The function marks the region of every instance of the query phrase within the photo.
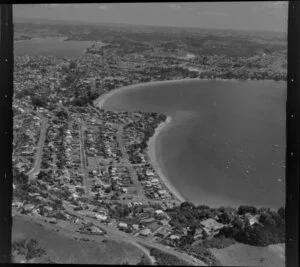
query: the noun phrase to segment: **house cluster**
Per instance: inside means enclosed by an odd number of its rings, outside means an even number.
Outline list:
[[[42,119],[34,113],[24,113],[14,118],[13,127],[13,133],[14,137],[13,142],[13,163],[16,168],[21,172],[27,172],[32,168],[35,156],[37,150],[37,146],[39,139],[42,121]]]
[[[26,199],[21,201],[19,200],[13,200],[12,205],[12,209],[20,212],[21,213],[42,218],[53,219],[57,218],[58,219],[66,219],[66,215],[61,207],[58,203],[58,197],[52,194],[54,190],[59,191],[58,187],[52,186],[49,192],[50,186],[46,186],[42,181],[36,181],[31,187],[30,192],[28,192],[26,196],[22,196]]]
[[[41,165],[41,169],[45,175],[41,178],[51,177],[48,182],[53,183],[60,187],[65,186],[71,197],[76,200],[84,195],[84,190],[82,186],[83,174],[81,167],[80,150],[79,128],[77,123],[74,121],[62,121],[50,120],[46,135],[45,145],[44,143]]]
[[[107,126],[101,125],[88,127],[84,131],[84,142],[85,154],[87,158],[87,166],[98,167],[93,164],[89,164],[98,158],[98,165],[106,165],[115,163],[119,163],[121,159],[121,152],[119,148],[119,145],[117,141],[117,130],[111,126],[105,125]]]
[[[175,227],[171,227],[168,223],[160,228],[153,234],[155,241],[163,244],[169,246],[177,247],[181,238],[186,236],[191,235],[190,228],[188,227],[183,228],[179,229]],[[219,232],[225,225],[219,223],[214,219],[209,218],[204,220],[200,222],[199,226],[196,228],[192,237],[195,242],[200,242],[205,239],[209,239],[218,234]]]
[[[119,219],[120,220],[111,219],[110,224],[116,227],[120,230],[130,233],[135,236],[143,237],[161,243],[165,245],[172,246],[176,247],[180,239],[185,236],[190,235],[190,231],[189,227],[179,229],[170,225],[170,218],[168,214],[162,209],[155,208],[151,206],[143,206],[140,212],[135,212],[134,215],[135,221],[126,220],[132,217],[131,212],[127,218]],[[197,241],[209,238],[211,238],[219,233],[219,232],[225,225],[218,222],[214,219],[210,218],[201,221],[199,225],[194,232],[193,239]],[[136,205],[140,205],[137,203],[133,204],[129,203],[129,207]]]
[[[138,130],[133,123],[130,124],[126,125],[124,128],[123,138],[126,149],[128,154],[129,154],[129,158],[130,162],[134,164],[141,163],[146,163],[146,159],[141,147],[137,145],[141,143],[144,139],[144,135],[145,136],[143,132]]]
[[[86,223],[88,224],[84,224],[79,228],[78,232],[85,234],[96,235],[104,235],[105,233],[105,231],[96,226],[92,223]]]
[[[148,163],[147,165],[137,166],[135,166],[135,168],[136,172],[145,192],[145,194],[148,198],[158,200],[163,200],[171,198],[171,196],[169,192],[165,187],[158,176],[153,168]]]
[[[135,236],[139,236],[152,238],[160,229],[166,228],[171,231],[171,226],[167,223],[170,219],[168,215],[161,209],[154,208],[150,206],[146,206],[141,203],[131,202],[127,204],[132,210],[128,217],[129,218],[119,219],[115,225],[120,230],[132,233]],[[138,211],[133,212],[135,206],[139,206],[142,208]],[[132,217],[134,212],[134,220],[125,220]]]
[[[104,122],[110,123],[113,124],[123,125],[131,123],[138,120],[143,117],[143,113],[141,112],[133,112],[121,111],[105,110],[97,108],[98,112],[97,113],[97,117]]]
[[[115,198],[112,196],[128,196],[128,188],[133,184],[132,179],[130,176],[128,168],[124,166],[115,167],[109,166],[101,169],[89,171],[89,177],[90,181],[91,189],[94,199],[98,200],[105,199],[110,199]]]

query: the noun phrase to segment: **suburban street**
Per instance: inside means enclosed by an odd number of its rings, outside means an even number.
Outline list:
[[[87,199],[88,198],[90,198],[90,188],[88,180],[88,177],[86,171],[85,165],[86,159],[84,149],[84,140],[82,126],[82,119],[81,119],[79,124],[79,131],[80,145],[80,149],[81,167],[81,172],[83,175],[83,185],[85,189]]]
[[[29,179],[33,179],[35,175],[39,173],[40,169],[41,162],[43,149],[45,141],[48,124],[48,119],[44,117],[43,118],[43,119],[41,127],[39,140],[37,146],[37,151],[36,153],[33,167],[27,174],[29,178]]]
[[[122,241],[135,243],[148,247],[156,248],[162,251],[173,255],[183,260],[192,265],[201,266],[207,266],[206,264],[199,260],[193,257],[183,253],[174,250],[173,248],[162,245],[140,237],[135,237],[130,235],[115,228],[102,223],[101,223],[95,219],[88,217],[82,215],[76,212],[71,208],[64,205],[64,207],[69,213],[74,215],[82,219],[87,222],[90,222],[106,231],[109,238],[118,238],[118,240],[122,240]]]

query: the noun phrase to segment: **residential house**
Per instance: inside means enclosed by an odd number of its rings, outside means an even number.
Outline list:
[[[155,214],[158,215],[163,215],[165,213],[161,210],[155,210]]]
[[[205,233],[209,236],[213,236],[219,233],[220,229],[221,229],[225,226],[223,224],[219,223],[215,220],[211,218],[205,220],[200,222],[201,226]]]
[[[168,244],[172,246],[174,246],[178,245],[179,239],[180,241],[180,236],[172,234],[172,236],[171,234],[168,238]]]
[[[151,229],[152,232],[156,231],[157,229],[161,227],[157,222],[153,222],[151,223],[147,226],[150,230]]]
[[[107,216],[103,214],[95,214],[95,218],[100,221],[106,221],[107,220]]]
[[[139,225],[138,224],[134,224],[133,223],[132,228],[137,231],[138,229],[139,231]]]
[[[145,228],[147,229],[144,229],[140,231],[140,235],[145,236],[149,236],[151,234],[151,230],[149,228]]]
[[[22,205],[24,206],[22,207],[25,212],[30,212],[36,207],[32,204],[24,204],[26,205]]]
[[[251,227],[252,226],[255,224],[258,224],[259,222],[259,215],[257,214],[258,215],[253,215],[249,213],[247,213],[246,215],[245,213],[245,218],[247,218]]]
[[[154,211],[155,210],[151,207],[144,207],[143,210],[143,212],[148,213],[153,213]]]
[[[195,231],[194,238],[194,240],[197,240],[203,237],[203,231],[205,231],[201,228],[197,228]]]
[[[161,227],[155,234],[155,236],[162,238],[166,238],[172,233],[169,228],[165,227]]]
[[[121,229],[127,229],[128,225],[125,223],[121,222],[118,224],[118,228]]]

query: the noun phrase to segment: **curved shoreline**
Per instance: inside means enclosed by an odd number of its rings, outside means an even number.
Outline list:
[[[166,120],[158,125],[158,126],[155,130],[154,135],[151,136],[147,143],[147,154],[150,160],[150,162],[161,181],[172,195],[174,199],[180,202],[184,202],[186,201],[183,197],[171,183],[165,174],[163,173],[158,161],[156,154],[156,142],[159,135],[165,127],[169,125],[172,119],[172,116],[167,116]],[[114,89],[104,94],[95,100],[93,104],[100,109],[102,109],[105,102],[112,96],[116,93],[122,91],[127,90],[136,89],[142,86],[153,85],[165,83],[183,82],[186,81],[201,80],[197,78],[192,78],[190,79],[169,80],[163,81],[155,81],[131,85]]]
[[[106,101],[117,92],[127,90],[136,89],[140,87],[147,86],[163,84],[167,84],[169,83],[171,84],[176,82],[177,83],[192,81],[214,81],[235,82],[239,82],[260,81],[271,82],[275,80],[267,80],[269,79],[263,80],[248,80],[228,79],[217,78],[213,79],[203,78],[204,79],[196,78],[186,78],[184,79],[178,79],[158,81],[153,81],[141,83],[134,84],[120,87],[112,90],[103,94],[93,101],[94,106],[98,107],[101,109]],[[281,82],[287,82],[285,81],[278,81]]]
[[[150,162],[155,170],[161,181],[173,195],[174,200],[178,200],[182,202],[186,201],[171,183],[168,179],[166,175],[162,172],[162,168],[159,166],[158,159],[156,155],[156,144],[157,138],[160,132],[169,124],[173,117],[168,116],[167,120],[158,125],[153,136],[151,136],[147,144],[147,153],[150,159]],[[94,106],[98,107],[98,108],[102,109],[105,102],[112,96],[116,93],[127,90],[132,90],[148,86],[163,84],[167,84],[182,83],[190,81],[215,81],[238,82],[240,81],[245,82],[250,82],[248,81],[254,82],[251,80],[245,80],[223,79],[207,79],[191,78],[186,79],[171,80],[161,81],[153,81],[144,83],[140,83],[126,86],[117,88],[105,93],[99,97],[94,101]],[[266,82],[275,82],[272,80],[263,80]]]
[[[181,202],[187,201],[183,198],[183,197],[171,183],[167,176],[163,173],[158,161],[156,151],[156,145],[157,139],[159,135],[171,122],[172,118],[171,116],[167,116],[166,120],[158,125],[158,126],[155,130],[155,131],[154,135],[150,138],[147,144],[147,153],[150,159],[151,163],[157,174],[162,182],[172,194],[174,198]]]
[[[136,89],[143,86],[163,84],[178,82],[191,81],[195,80],[200,80],[202,79],[195,78],[192,78],[188,79],[184,79],[172,80],[158,81],[154,81],[142,83],[139,83],[121,87],[119,88],[114,89],[100,96],[95,100],[94,101],[94,106],[95,106],[101,109],[106,101],[112,96],[116,93],[122,91],[127,90]]]

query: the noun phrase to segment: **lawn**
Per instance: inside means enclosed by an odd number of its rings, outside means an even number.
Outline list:
[[[222,265],[229,266],[260,266],[285,267],[285,245],[283,244],[272,245],[265,247],[259,247],[247,245],[239,243],[234,244],[223,249],[211,249],[212,252],[221,263]]]
[[[58,232],[47,228],[32,221],[31,221],[24,217],[16,215],[13,219],[12,240],[13,241],[32,238],[37,240],[41,248],[45,250],[47,254],[45,257],[49,257],[51,261],[57,263],[90,264],[120,264],[124,263],[135,264],[139,262],[144,253],[132,245],[127,243],[114,241],[109,239],[105,242],[102,242],[103,237],[99,237],[99,241],[85,241],[78,238],[75,241],[75,236],[62,230]],[[88,236],[84,236],[84,238],[88,238]]]

